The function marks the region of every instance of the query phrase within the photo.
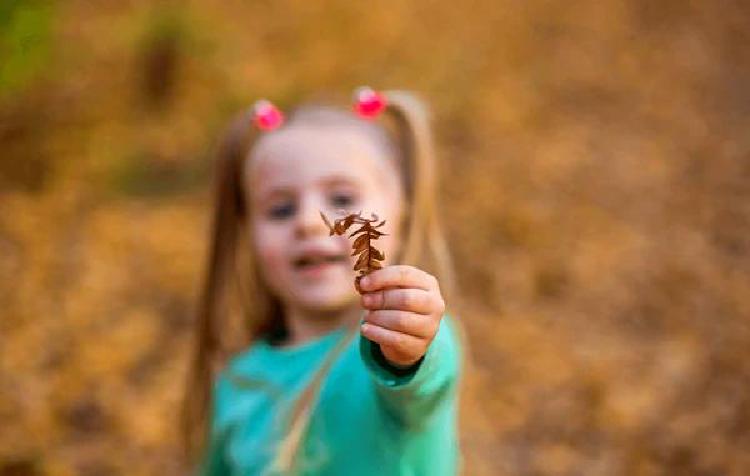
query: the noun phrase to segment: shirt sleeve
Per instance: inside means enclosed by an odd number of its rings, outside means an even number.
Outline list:
[[[396,419],[400,424],[411,427],[421,427],[427,423],[438,408],[454,398],[459,373],[461,356],[459,344],[451,317],[447,314],[442,318],[436,335],[424,356],[411,367],[403,369],[393,366],[386,360],[378,344],[371,341],[360,334],[360,355],[374,382],[378,398],[385,411]]]

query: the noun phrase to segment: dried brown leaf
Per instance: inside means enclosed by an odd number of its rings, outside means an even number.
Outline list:
[[[354,224],[362,225],[357,229],[349,234],[349,238],[356,237],[352,245],[352,256],[359,255],[353,267],[354,271],[359,271],[358,275],[355,279],[355,288],[360,292],[359,280],[363,276],[383,267],[381,262],[386,256],[372,245],[373,241],[386,234],[377,229],[385,224],[386,220],[379,221],[379,217],[375,213],[371,213],[371,219],[364,218],[361,211],[355,214],[353,213],[335,220],[332,225],[328,218],[320,211],[321,217],[332,235],[342,235]]]

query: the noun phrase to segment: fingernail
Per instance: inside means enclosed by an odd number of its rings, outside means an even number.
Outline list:
[[[364,305],[371,305],[373,302],[373,296],[369,294],[365,294],[364,296],[363,294],[363,301]]]
[[[369,329],[369,324],[365,323],[364,323],[362,324],[361,325],[361,332],[366,333]]]
[[[364,287],[369,287],[370,281],[371,280],[367,277],[363,277],[360,281],[360,287],[366,288]]]

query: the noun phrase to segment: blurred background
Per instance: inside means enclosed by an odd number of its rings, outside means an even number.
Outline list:
[[[180,475],[176,417],[187,360],[188,340],[207,236],[211,166],[217,135],[231,114],[265,96],[285,107],[321,91],[340,95],[344,104],[355,86],[415,89],[432,105],[442,164],[442,206],[462,290],[460,315],[469,334],[472,360],[461,418],[466,475],[750,475],[750,3],[741,1],[546,0],[385,1],[92,1],[4,0],[0,4],[0,475]]]

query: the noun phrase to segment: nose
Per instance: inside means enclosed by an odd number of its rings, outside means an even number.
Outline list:
[[[310,196],[302,198],[297,216],[296,225],[296,235],[299,237],[307,237],[327,234],[327,228],[320,215],[320,211],[324,209],[321,202],[316,197]]]

